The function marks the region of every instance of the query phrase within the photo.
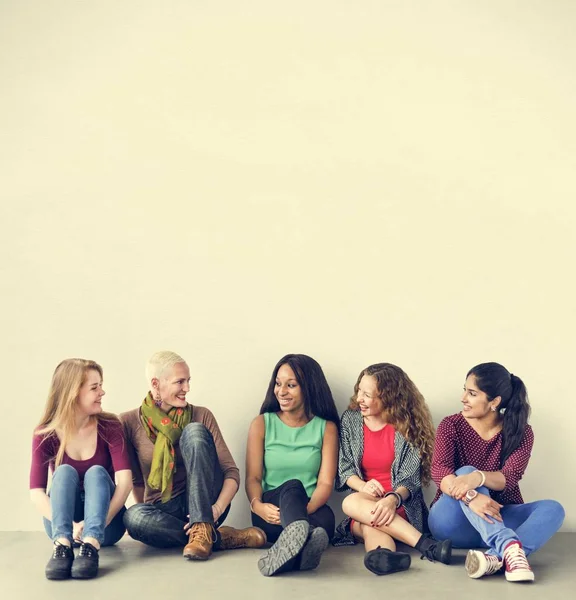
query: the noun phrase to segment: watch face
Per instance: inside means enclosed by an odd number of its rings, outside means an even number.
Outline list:
[[[477,495],[479,493],[475,490],[469,490],[466,494],[466,498],[470,501],[474,499]]]

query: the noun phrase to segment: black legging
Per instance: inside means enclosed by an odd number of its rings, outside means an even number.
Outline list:
[[[280,508],[280,515],[281,525],[270,524],[254,513],[252,513],[252,524],[264,530],[270,543],[275,542],[284,528],[291,523],[298,520],[307,520],[312,528],[321,527],[325,529],[330,539],[333,537],[335,528],[335,517],[331,508],[327,505],[322,506],[315,512],[308,516],[306,508],[309,500],[302,482],[293,478],[277,488],[263,493],[262,502],[274,504]]]

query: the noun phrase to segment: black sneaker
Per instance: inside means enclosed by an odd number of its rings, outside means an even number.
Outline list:
[[[409,554],[401,552],[396,552],[383,548],[379,547],[366,553],[364,560],[365,567],[373,573],[379,576],[407,570],[411,564],[411,558]]]
[[[74,555],[71,547],[65,545],[58,542],[55,542],[52,556],[46,566],[45,573],[47,579],[52,580],[61,580],[69,578],[71,574],[71,570],[74,559]]]
[[[95,578],[98,572],[99,560],[99,550],[89,543],[83,542],[80,547],[80,550],[76,559],[72,567],[71,574],[72,578],[83,579]]]

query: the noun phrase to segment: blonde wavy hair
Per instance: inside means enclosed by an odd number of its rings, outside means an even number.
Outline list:
[[[435,431],[430,411],[424,398],[416,386],[401,368],[389,363],[380,363],[369,366],[360,373],[354,388],[354,394],[350,401],[349,408],[353,410],[359,410],[357,399],[360,382],[363,376],[372,376],[376,381],[378,395],[388,422],[406,438],[409,443],[419,451],[421,459],[421,475],[423,485],[427,485],[431,479],[431,463],[434,444]]]
[[[55,458],[55,466],[59,466],[62,462],[63,457],[67,444],[76,431],[76,409],[78,397],[81,389],[87,378],[89,371],[97,371],[103,377],[102,367],[94,361],[76,358],[63,360],[56,368],[53,375],[44,413],[35,431],[36,435],[44,435],[46,439],[56,436],[61,442]],[[117,416],[111,413],[103,412],[90,418],[100,421],[118,421]]]

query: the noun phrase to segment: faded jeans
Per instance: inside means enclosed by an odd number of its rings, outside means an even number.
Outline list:
[[[126,511],[124,506],[106,527],[106,520],[111,499],[115,490],[115,485],[110,476],[104,467],[97,465],[90,467],[85,473],[82,490],[80,486],[80,478],[75,468],[66,464],[62,464],[55,469],[49,494],[52,514],[52,520],[44,519],[44,527],[50,538],[54,541],[60,538],[65,538],[73,543],[73,522],[79,522],[84,521],[83,538],[92,537],[99,541],[102,546],[109,546],[115,544],[124,534],[126,529],[123,523],[123,516]]]
[[[131,537],[148,545],[160,548],[183,547],[188,543],[188,535],[184,528],[185,523],[213,523],[212,506],[219,496],[223,483],[223,476],[212,435],[205,426],[199,423],[190,423],[184,429],[179,440],[179,444],[187,474],[187,491],[165,502],[136,504],[125,512],[124,522]],[[223,523],[230,509],[229,505],[214,526],[217,527]],[[214,546],[216,550],[221,536],[217,535],[218,539]]]

